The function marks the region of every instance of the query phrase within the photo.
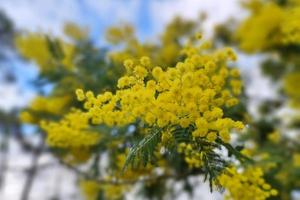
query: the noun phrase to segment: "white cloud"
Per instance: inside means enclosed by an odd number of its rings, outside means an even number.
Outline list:
[[[79,10],[77,6],[76,1],[70,0],[43,0],[45,1],[37,0],[7,0],[2,2],[0,8],[4,10],[7,15],[12,19],[15,24],[17,28],[33,31],[39,31],[51,32],[55,34],[59,34],[61,26],[64,21],[74,20],[75,22],[78,18],[78,12]]]
[[[208,13],[209,19],[204,25],[206,29],[211,29],[215,23],[224,21],[231,16],[240,16],[241,10],[238,4],[238,0],[150,0],[100,0],[86,0],[84,1],[74,0],[7,0],[1,3],[0,8],[4,10],[15,23],[18,28],[34,31],[40,31],[49,32],[60,35],[62,26],[65,21],[72,21],[89,26],[92,32],[94,28],[103,28],[111,24],[126,22],[136,24],[139,19],[141,13],[147,12],[142,5],[148,5],[150,19],[153,25],[155,33],[162,30],[162,27],[172,19],[176,14],[191,19],[196,19],[200,11]]]
[[[34,95],[34,92],[26,91],[25,93],[19,86],[15,84],[9,84],[1,83],[0,90],[0,97],[1,95],[0,102],[0,106],[1,110],[3,110],[7,112],[11,111],[13,109],[19,108],[25,106]]]
[[[88,27],[93,31],[94,28],[102,28],[114,23],[129,22],[134,23],[138,7],[140,1],[135,0],[129,1],[117,0],[113,1],[107,0],[87,0],[83,1],[77,0],[11,0],[7,0],[1,3],[0,7],[12,20],[15,24],[17,28],[32,31],[40,31],[50,33],[61,36],[63,24],[67,21],[71,21]]]
[[[208,15],[208,19],[204,25],[205,31],[210,32],[215,24],[226,21],[230,17],[240,16],[242,11],[237,0],[185,0],[168,0],[164,1],[152,1],[151,8],[152,12],[152,16],[155,22],[157,29],[161,30],[164,25],[171,21],[174,16],[180,16],[184,17],[188,19],[197,19],[200,12],[204,12]]]

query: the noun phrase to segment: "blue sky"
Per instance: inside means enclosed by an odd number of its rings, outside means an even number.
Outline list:
[[[135,26],[138,37],[142,40],[155,39],[162,30],[165,25],[178,15],[190,19],[196,19],[200,13],[205,11],[208,15],[208,19],[203,26],[206,34],[209,35],[213,27],[217,23],[224,22],[230,17],[239,17],[244,14],[239,5],[238,0],[0,0],[0,10],[4,11],[12,20],[18,30],[27,31],[35,31],[49,33],[62,37],[62,27],[65,22],[74,22],[89,29],[92,40],[97,44],[101,45],[103,42],[103,33],[107,27],[124,23],[129,23]],[[34,96],[34,92],[29,85],[30,81],[34,79],[38,72],[32,63],[25,64],[12,57],[6,65],[7,67],[11,68],[15,71],[18,78],[18,84],[13,86],[4,85],[0,86],[0,92],[5,97],[0,100],[0,107],[4,107],[9,110],[15,106],[23,106]]]

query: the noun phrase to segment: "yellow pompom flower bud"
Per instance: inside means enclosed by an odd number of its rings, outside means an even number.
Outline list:
[[[123,63],[127,71],[128,71],[133,68],[134,63],[133,62],[131,59],[128,59],[123,62],[125,63]]]
[[[223,141],[227,143],[230,142],[230,135],[228,131],[229,130],[221,130],[219,133],[219,134]]]
[[[90,99],[94,98],[94,93],[92,91],[88,91],[86,92],[86,96],[89,100]]]
[[[230,75],[234,78],[239,78],[240,76],[240,71],[236,68],[230,70]]]
[[[207,121],[205,118],[199,118],[197,119],[196,119],[195,123],[197,128],[201,129],[202,128],[206,128],[208,126],[208,122]]]
[[[161,67],[156,66],[158,67],[154,67],[152,71],[152,74],[155,79],[159,79],[163,72],[163,70],[161,68]]]
[[[148,73],[146,69],[143,67],[139,65],[134,68],[134,73],[138,78],[142,78],[146,77]]]
[[[235,52],[234,53],[233,49],[229,48],[226,48],[226,53],[229,59],[235,61],[237,60],[237,56]]]
[[[84,93],[82,89],[78,89],[75,91],[77,98],[78,101],[82,101],[86,98],[85,97]]]
[[[278,191],[274,189],[273,188],[270,192],[271,195],[273,196],[277,196],[278,195]]]
[[[230,99],[226,101],[226,105],[227,107],[231,107],[237,104],[238,104],[238,100],[235,98],[230,98]]]
[[[217,133],[215,132],[209,132],[207,135],[207,140],[210,142],[214,142],[217,138]]]
[[[142,58],[141,56],[140,62],[143,66],[148,67],[150,66],[151,62],[149,57],[145,56],[143,56]]]

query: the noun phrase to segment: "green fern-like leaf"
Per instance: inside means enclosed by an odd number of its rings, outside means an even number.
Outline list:
[[[250,158],[244,155],[238,150],[241,147],[235,148],[231,145],[232,144],[226,143],[220,139],[218,138],[216,141],[227,149],[228,151],[229,156],[232,155],[233,155],[239,160],[242,162],[251,163],[255,162]]]
[[[130,164],[131,165],[134,166],[132,167],[138,166],[142,163],[145,167],[149,162],[152,162],[155,158],[154,154],[157,144],[160,142],[161,138],[161,129],[155,129],[154,131],[150,133],[130,149],[130,151],[126,159],[123,169],[124,172]]]
[[[177,128],[176,126],[172,132],[173,136],[175,140],[176,145],[180,144],[180,143],[184,142],[188,143],[192,141],[192,138],[190,133],[189,128],[181,128],[179,125]]]
[[[58,41],[58,40],[51,39],[50,37],[46,37],[46,41],[47,41],[48,48],[53,57],[57,59],[62,59],[64,56],[63,51],[59,42]]]

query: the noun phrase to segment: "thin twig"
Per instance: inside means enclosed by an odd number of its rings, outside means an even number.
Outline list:
[[[44,149],[45,144],[44,143],[43,139],[41,139],[41,142],[38,147],[33,153],[31,168],[28,171],[27,177],[25,183],[23,190],[21,194],[21,200],[29,200],[29,198],[30,192],[34,182],[34,179],[38,171],[38,162],[39,158],[41,155]]]
[[[0,145],[0,152],[1,156],[0,161],[0,190],[4,184],[5,178],[5,174],[7,170],[8,157],[9,141],[9,133],[4,132],[3,140],[2,141]]]
[[[60,160],[59,162],[64,166],[70,170],[83,177],[87,179],[93,180],[100,184],[122,185],[130,184],[129,185],[138,183],[139,182],[154,182],[169,179],[180,179],[187,176],[191,175],[195,175],[191,173],[181,174],[176,174],[178,175],[172,174],[165,174],[154,176],[156,175],[135,179],[129,179],[131,180],[125,179],[111,179],[109,180],[105,178],[100,178],[96,179],[92,177],[87,173],[86,173],[71,165]]]

